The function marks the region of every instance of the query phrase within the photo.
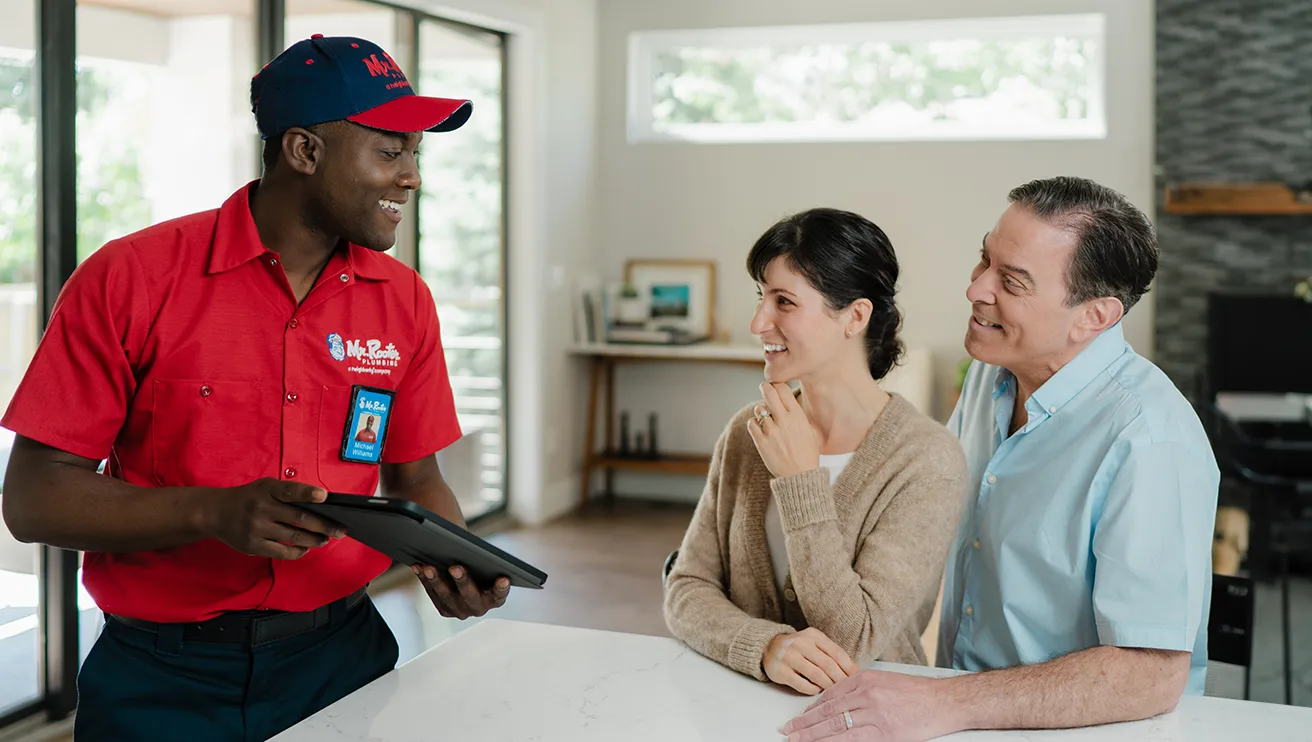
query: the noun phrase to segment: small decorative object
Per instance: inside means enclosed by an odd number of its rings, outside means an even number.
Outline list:
[[[659,453],[657,445],[657,417],[656,413],[649,414],[648,429],[648,450],[649,458],[654,459],[659,458]]]
[[[622,457],[628,457],[631,453],[630,443],[629,414],[627,411],[622,411],[620,417],[620,432],[619,455]]]
[[[607,320],[606,313],[605,288],[599,279],[590,277],[580,282],[577,291],[575,309],[575,338],[578,343],[597,343],[606,341]]]
[[[710,260],[641,259],[627,261],[625,268],[625,282],[635,288],[647,307],[649,327],[677,330],[700,339],[715,336],[715,299],[716,263]]]
[[[623,325],[644,325],[649,319],[648,307],[636,287],[629,283],[624,283],[618,287],[616,294],[616,311],[614,319],[615,323]]]
[[[1294,292],[1297,297],[1302,298],[1305,302],[1312,303],[1312,277],[1310,277],[1296,284]]]

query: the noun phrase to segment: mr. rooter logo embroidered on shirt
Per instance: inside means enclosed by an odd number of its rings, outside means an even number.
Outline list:
[[[403,356],[393,343],[375,338],[344,340],[338,333],[333,333],[328,336],[328,343],[330,355],[339,362],[349,360],[353,363],[347,370],[355,372],[378,375],[390,375],[393,369],[398,367]]]

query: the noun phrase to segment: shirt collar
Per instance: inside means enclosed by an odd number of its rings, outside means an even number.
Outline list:
[[[1128,349],[1124,337],[1122,324],[1119,322],[1103,332],[1073,359],[1060,369],[1032,395],[1031,399],[1048,414],[1054,414],[1079,393]]]
[[[240,188],[227,199],[219,209],[208,268],[210,274],[222,273],[271,253],[263,244],[256,229],[250,207],[250,195],[260,182],[255,180]],[[348,242],[347,261],[350,271],[360,278],[383,281],[390,280],[392,273],[385,268],[385,255]]]
[[[995,366],[996,370],[992,395],[993,399],[997,400],[1009,391],[1009,383],[1014,388],[1015,375],[1005,368]]]

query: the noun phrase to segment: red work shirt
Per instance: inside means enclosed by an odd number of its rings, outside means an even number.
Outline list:
[[[88,459],[108,459],[107,474],[138,486],[235,487],[265,476],[310,483],[334,492],[373,495],[379,483],[379,466],[340,459],[354,384],[396,391],[381,453],[383,463],[403,463],[429,456],[460,437],[432,295],[418,273],[391,257],[352,244],[332,256],[316,285],[298,306],[277,254],[262,246],[247,200],[258,181],[241,188],[218,209],[169,221],[107,244],[79,266],[61,292],[47,330],[1,424],[23,436]],[[84,584],[104,612],[155,621],[193,623],[224,611],[253,609],[310,610],[352,593],[389,567],[389,558],[347,537],[288,561],[245,555],[214,539],[151,552],[85,555]]]

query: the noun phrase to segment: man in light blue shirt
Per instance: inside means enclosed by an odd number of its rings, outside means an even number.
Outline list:
[[[927,739],[965,729],[1076,727],[1146,718],[1173,710],[1183,692],[1202,694],[1206,668],[1206,632],[1211,582],[1210,549],[1220,475],[1205,433],[1191,406],[1159,369],[1129,348],[1119,323],[1148,287],[1158,266],[1155,232],[1145,215],[1119,194],[1086,179],[1056,178],[1031,182],[1010,192],[1011,205],[984,239],[967,295],[973,307],[964,345],[974,361],[949,424],[966,452],[972,485],[946,572],[938,647],[938,665],[982,672],[939,681],[866,671],[828,689],[817,706],[785,727],[794,742],[827,739],[855,726],[875,726],[891,739]]]
[[[1206,671],[1206,629],[1211,583],[1210,552],[1219,475],[1207,439],[1192,408],[1160,370],[1130,349],[1118,324],[1107,329],[1026,399],[1017,422],[1018,377],[1007,369],[976,361],[968,374],[961,400],[949,424],[966,450],[972,486],[946,576],[936,664],[973,671],[1040,663],[1099,645],[1191,652],[1185,692],[1202,695]]]

